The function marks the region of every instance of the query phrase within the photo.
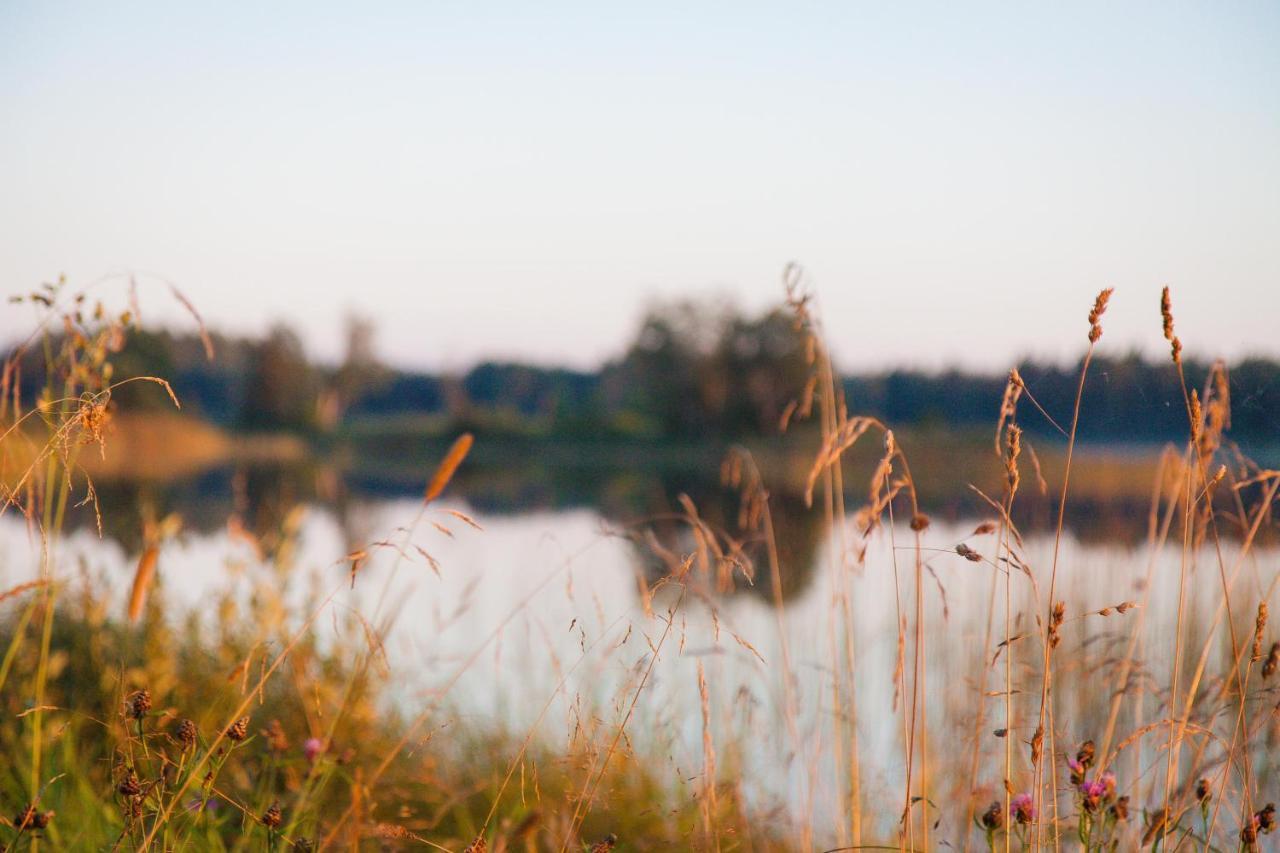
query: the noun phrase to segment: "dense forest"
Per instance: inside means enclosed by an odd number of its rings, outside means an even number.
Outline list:
[[[374,428],[443,434],[464,427],[482,432],[597,440],[725,441],[776,433],[783,410],[800,392],[809,373],[803,342],[789,314],[777,309],[751,318],[724,306],[676,301],[649,310],[626,349],[595,372],[504,362],[482,362],[460,376],[398,369],[377,359],[373,326],[357,319],[349,322],[345,357],[335,366],[310,361],[297,334],[282,324],[258,340],[214,335],[212,360],[199,336],[160,330],[139,330],[115,358],[117,376],[153,374],[170,379],[186,410],[232,430],[289,431],[318,436],[349,429]],[[1096,357],[1084,397],[1079,435],[1086,441],[1156,442],[1184,436],[1187,418],[1173,365],[1132,355]],[[953,371],[937,373],[895,370],[881,373],[846,372],[842,383],[851,411],[876,415],[895,425],[984,428],[994,423],[1006,377]],[[1255,357],[1229,366],[1233,438],[1256,445],[1274,444],[1280,422],[1280,362]],[[1068,420],[1080,366],[1026,362],[1017,365],[1032,394],[1055,419]],[[137,407],[168,406],[166,397],[156,386],[138,385],[119,391],[121,405]],[[23,377],[43,376],[42,355],[34,350],[21,357]],[[1184,363],[1189,384],[1204,383],[1210,364],[1190,359]],[[1027,412],[1023,427],[1047,437],[1056,431],[1047,419]]]

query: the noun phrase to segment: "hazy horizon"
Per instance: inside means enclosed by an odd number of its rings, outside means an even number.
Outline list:
[[[455,360],[433,364],[398,358],[385,352],[375,323],[372,340],[374,353],[382,366],[402,372],[444,375],[460,375],[482,364],[515,364],[550,370],[560,369],[590,373],[622,358],[640,328],[642,312],[638,310],[633,321],[613,350],[605,351],[594,361],[481,352],[469,360]],[[847,362],[836,352],[836,369],[844,376],[874,376],[900,371],[939,376],[953,371],[974,376],[1002,376],[1011,368],[1034,364],[1063,368],[1075,366],[1087,351],[1087,338],[1083,337],[1073,352],[1068,347],[1058,354],[1035,352],[1030,348],[1012,355],[1006,363],[901,361],[895,362]],[[152,301],[165,312],[153,311],[142,304],[140,329],[153,332],[165,331],[195,339],[200,335],[200,321],[186,309],[170,310],[177,303],[171,294],[156,290]],[[1097,357],[1119,359],[1135,356],[1159,365],[1168,361],[1168,345],[1161,336],[1159,346],[1123,345],[1115,341],[1097,350]],[[1252,358],[1280,361],[1280,347],[1243,350],[1226,357],[1220,351],[1186,352],[1187,360],[1207,363],[1222,358],[1231,366]],[[301,331],[286,318],[274,319],[268,326],[252,330],[227,328],[206,324],[204,330],[216,338],[257,340],[270,333],[272,326],[281,324],[296,333]],[[335,349],[314,346],[312,342],[300,336],[309,359],[319,366],[335,368],[342,362],[342,353]],[[27,339],[38,321],[34,312],[31,325],[4,332],[0,342],[0,351],[15,346]],[[125,288],[116,288],[104,303],[127,309],[129,302],[127,284]],[[162,313],[169,315],[163,322],[151,322],[149,318]],[[25,295],[32,289],[24,289],[5,296]],[[747,320],[759,316],[748,312]],[[780,301],[778,308],[788,310]]]
[[[0,181],[6,294],[22,293],[65,272],[75,286],[123,269],[157,274],[178,284],[214,328],[253,335],[282,319],[300,329],[312,354],[329,361],[340,353],[343,316],[353,309],[376,322],[380,355],[392,365],[457,370],[488,358],[591,368],[621,349],[651,299],[724,294],[754,312],[781,298],[780,271],[792,259],[809,269],[833,351],[848,372],[904,367],[1002,370],[1024,355],[1064,362],[1083,350],[1091,299],[1101,287],[1116,286],[1102,349],[1160,353],[1159,288],[1172,285],[1180,333],[1192,357],[1280,356],[1273,327],[1280,300],[1280,8],[1270,4],[1045,8],[942,5],[704,9],[429,5],[357,11],[304,5],[196,10],[143,3],[124,8],[8,4],[0,14]],[[143,318],[192,327],[160,282],[141,273]],[[7,339],[27,329],[29,314],[7,311],[0,332]]]

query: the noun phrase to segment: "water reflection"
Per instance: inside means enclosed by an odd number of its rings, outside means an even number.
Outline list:
[[[454,488],[477,511],[493,516],[586,508],[621,530],[646,530],[653,538],[637,547],[637,557],[652,561],[655,575],[663,569],[653,552],[653,544],[675,551],[687,551],[692,543],[681,496],[687,496],[707,525],[741,544],[757,575],[754,585],[739,577],[733,588],[769,594],[772,582],[760,532],[740,524],[741,494],[725,486],[718,475],[720,459],[713,451],[696,450],[676,464],[646,465],[643,457],[620,461],[608,453],[602,460],[533,452],[520,463],[504,458],[499,465],[470,462],[457,476]],[[296,463],[215,468],[194,477],[164,481],[120,480],[97,482],[104,534],[131,552],[141,550],[144,521],[177,513],[188,531],[205,534],[231,525],[253,537],[268,556],[288,539],[291,512],[301,505],[321,506],[334,517],[352,549],[371,534],[352,507],[357,503],[413,497],[420,493],[425,465],[382,468],[365,460],[353,466],[349,460],[316,458]],[[807,506],[795,477],[779,477],[769,489],[784,597],[791,597],[809,586],[817,546],[825,531],[825,514]],[[1093,542],[1134,544],[1146,537],[1150,507],[1146,499],[1115,498],[1102,501],[1083,495],[1068,502],[1067,525],[1079,539]],[[983,502],[959,480],[928,495],[924,508],[937,519],[954,521],[983,512]],[[1051,529],[1056,520],[1055,501],[1028,489],[1020,498],[1016,519],[1025,531]],[[73,527],[99,523],[89,507],[81,507],[70,516]],[[852,508],[864,497],[852,491],[846,497]]]

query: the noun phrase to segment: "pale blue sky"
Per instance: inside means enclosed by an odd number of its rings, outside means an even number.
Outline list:
[[[847,368],[898,364],[1000,368],[1025,352],[1065,359],[1082,349],[1091,297],[1103,286],[1117,287],[1104,345],[1159,348],[1158,288],[1170,283],[1187,350],[1209,356],[1280,350],[1280,3],[738,4],[321,4],[0,3],[0,262],[7,294],[66,272],[74,283],[130,268],[174,279],[218,328],[255,331],[280,318],[299,326],[316,354],[333,356],[344,311],[357,308],[378,322],[382,354],[400,364],[459,368],[488,355],[587,365],[619,350],[651,297],[725,293],[754,309],[779,296],[782,265],[795,258],[811,270],[833,347]],[[144,289],[144,316],[185,321],[156,285]],[[12,334],[30,318],[7,308],[0,333]]]

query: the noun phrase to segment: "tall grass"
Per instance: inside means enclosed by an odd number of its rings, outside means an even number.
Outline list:
[[[181,535],[182,519],[152,511],[138,519],[141,545],[129,594],[122,599],[90,571],[65,560],[63,526],[75,503],[103,513],[84,457],[110,441],[114,390],[127,381],[165,384],[161,377],[115,377],[112,364],[134,321],[56,286],[30,295],[42,314],[25,348],[43,348],[46,371],[38,404],[23,411],[16,356],[6,364],[0,389],[4,514],[23,518],[40,556],[32,575],[0,592],[0,786],[6,850],[70,849],[821,850],[1259,849],[1274,826],[1272,745],[1280,735],[1272,679],[1280,663],[1267,608],[1276,584],[1273,507],[1280,473],[1256,467],[1231,446],[1229,383],[1220,365],[1202,389],[1186,388],[1168,291],[1159,312],[1189,419],[1185,444],[1166,450],[1153,473],[1146,541],[1135,572],[1085,573],[1068,527],[1081,407],[1111,290],[1100,293],[1080,328],[1086,348],[1072,412],[1046,412],[1016,369],[992,409],[1000,491],[971,488],[980,519],[970,529],[932,522],[905,450],[890,424],[854,413],[842,393],[804,273],[788,267],[784,295],[807,348],[810,374],[779,426],[813,420],[821,441],[803,476],[806,501],[821,521],[825,616],[801,634],[784,584],[790,570],[772,477],[747,447],[734,447],[720,473],[738,513],[722,519],[682,495],[673,514],[616,531],[644,549],[657,574],[636,571],[635,595],[587,628],[572,620],[573,654],[548,638],[545,653],[556,680],[520,729],[458,713],[458,685],[560,586],[573,598],[571,574],[554,570],[476,632],[469,653],[439,662],[429,694],[408,692],[386,646],[401,612],[393,580],[404,571],[445,571],[425,534],[486,536],[472,516],[440,503],[472,450],[466,434],[422,477],[422,499],[409,523],[349,543],[317,585],[296,563],[297,518],[286,513],[269,546],[236,519],[227,536],[250,546],[258,569],[250,596],[228,592],[188,611],[171,604],[164,546]],[[664,732],[645,711],[669,661],[693,657],[691,636],[718,654],[730,648],[752,662],[751,683],[738,690],[714,653],[699,655],[687,681],[688,717]],[[762,769],[786,776],[787,802],[772,803],[753,782],[752,731],[734,697],[750,687],[762,695],[777,763]],[[771,617],[746,636],[729,620],[725,604],[741,586],[760,586]],[[1039,490],[1056,510],[1051,540],[1036,543],[1019,526],[1025,490]],[[1033,448],[1020,426],[1024,417],[1064,423],[1065,449]],[[856,446],[878,441],[866,487],[850,487]],[[922,448],[927,463],[970,471],[973,461]],[[861,626],[887,613],[891,636],[869,638]],[[381,589],[370,589],[369,564],[389,563]],[[682,722],[695,734],[695,756],[682,758]],[[548,720],[566,708],[565,736],[548,734]],[[891,647],[891,673],[874,667],[878,646]],[[604,666],[613,678],[594,691],[582,686]]]

